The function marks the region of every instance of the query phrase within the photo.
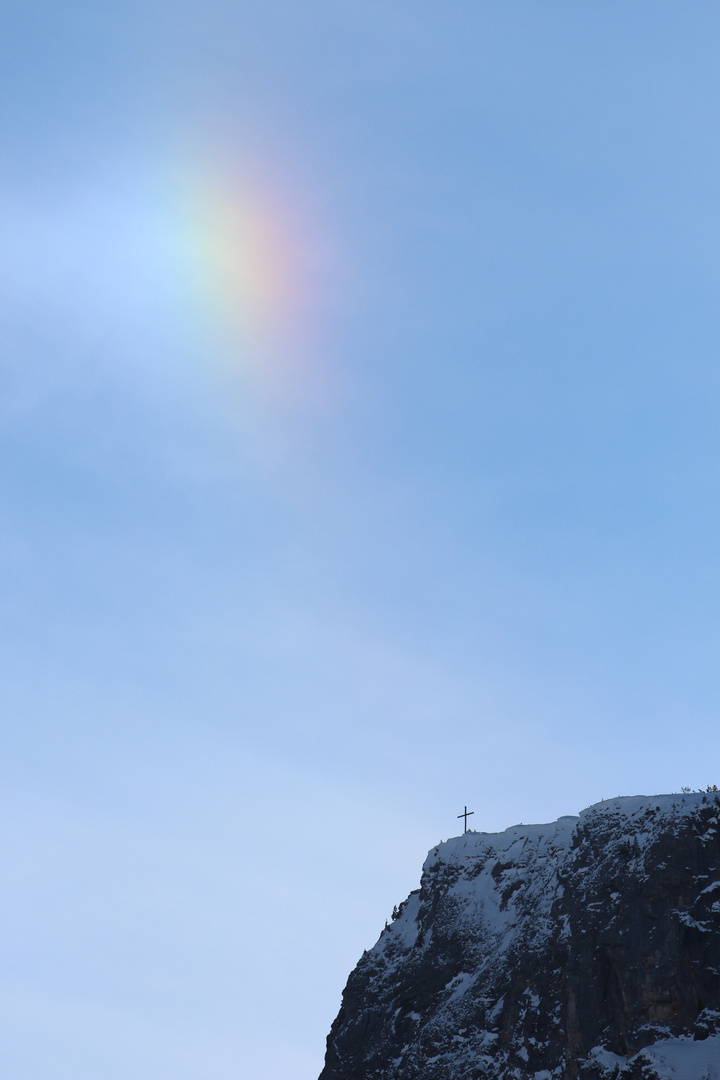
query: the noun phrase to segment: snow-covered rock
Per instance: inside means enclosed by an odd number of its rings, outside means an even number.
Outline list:
[[[423,867],[421,886],[400,905],[399,913],[351,974],[329,1037],[322,1080],[556,1080],[567,1077],[596,1080],[720,1080],[720,795],[701,793],[612,799],[550,824],[513,827],[500,834],[469,832],[432,848]]]

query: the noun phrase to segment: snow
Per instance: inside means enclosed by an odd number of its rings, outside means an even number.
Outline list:
[[[478,972],[472,974],[463,972],[453,978],[445,985],[445,992],[449,995],[449,999],[461,997],[469,987],[473,985],[477,979],[479,974]]]
[[[657,1043],[643,1051],[643,1056],[649,1060],[662,1077],[671,1080],[720,1080],[720,1035],[715,1035],[699,1042],[688,1037],[673,1038]]]
[[[551,835],[558,845],[568,844],[579,822],[594,814],[609,814],[624,815],[631,819],[658,814],[664,817],[680,817],[691,814],[696,807],[710,798],[708,794],[699,792],[688,794],[668,794],[652,796],[643,795],[619,797],[593,804],[576,815],[563,815],[554,822],[528,825],[518,823],[499,833],[488,833],[480,831],[470,831],[442,842],[431,851],[424,866],[429,869],[438,861],[452,858],[475,857],[485,848],[508,854],[517,843],[520,851],[528,843],[536,843]],[[632,839],[637,833],[636,826],[627,833],[626,839]]]
[[[590,1060],[605,1070],[610,1077],[617,1067],[618,1080],[622,1080],[624,1068],[633,1061],[646,1062],[655,1070],[660,1080],[720,1080],[720,1035],[714,1035],[702,1040],[696,1040],[686,1036],[663,1039],[646,1048],[632,1058],[627,1058],[614,1054],[602,1047],[595,1047],[589,1056]]]
[[[535,933],[541,936],[549,918],[553,902],[564,888],[555,871],[570,848],[579,826],[598,814],[615,819],[617,843],[634,847],[632,859],[641,859],[643,851],[658,830],[666,827],[669,819],[678,819],[691,814],[714,796],[707,793],[620,797],[601,801],[585,809],[578,815],[564,815],[554,822],[538,824],[516,824],[499,833],[469,831],[440,843],[429,852],[423,867],[423,880],[444,880],[461,912],[460,917],[483,929],[491,952],[497,957],[508,949],[519,932],[519,904],[532,905]],[[419,894],[412,894],[397,920],[385,930],[378,945],[381,952],[395,943],[405,949],[411,949],[417,940],[420,903]],[[685,912],[677,912],[681,921],[706,930]],[[469,983],[460,982],[452,995],[461,994]],[[720,882],[713,882],[707,889],[719,888]],[[621,894],[613,892],[611,899],[616,902]],[[627,818],[627,826],[622,829],[621,818]]]
[[[675,909],[674,913],[677,914],[680,920],[683,924],[705,933],[711,932],[712,928],[703,923],[701,923],[690,916],[688,912],[682,911]]]

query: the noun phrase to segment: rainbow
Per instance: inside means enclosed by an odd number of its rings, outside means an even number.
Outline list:
[[[283,393],[303,376],[310,350],[307,338],[310,283],[304,268],[310,244],[281,200],[271,194],[270,185],[243,183],[231,169],[208,170],[194,182],[184,211],[193,290],[207,332],[212,336],[212,352],[221,358],[223,368],[257,390]]]

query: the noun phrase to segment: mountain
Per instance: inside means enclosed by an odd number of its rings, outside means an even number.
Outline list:
[[[420,889],[410,894],[371,950],[365,953],[348,979],[339,1013],[328,1037],[325,1064],[319,1080],[561,1080],[720,1080],[720,794],[704,793],[613,799],[546,825],[518,825],[496,834],[468,832],[432,848],[423,867]]]

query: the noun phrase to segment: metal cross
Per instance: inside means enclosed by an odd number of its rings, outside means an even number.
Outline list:
[[[475,813],[472,811],[468,811],[465,804],[464,812],[459,815],[458,814],[458,818],[464,818],[464,832],[468,831],[467,821],[468,817]]]

